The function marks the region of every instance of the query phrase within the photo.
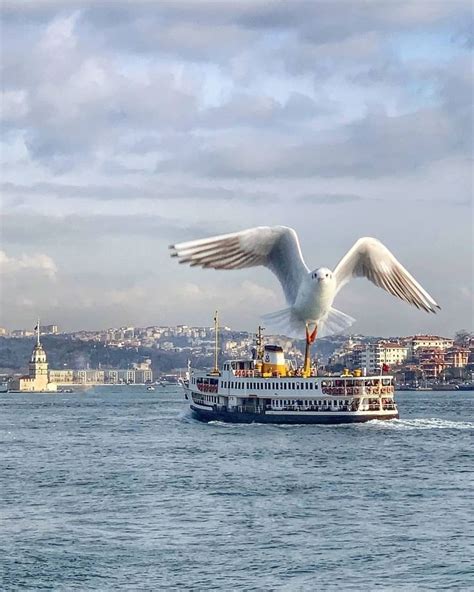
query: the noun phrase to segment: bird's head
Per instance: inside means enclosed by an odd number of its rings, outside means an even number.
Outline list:
[[[312,280],[322,284],[331,282],[333,278],[333,273],[329,268],[321,267],[311,272],[311,276]]]

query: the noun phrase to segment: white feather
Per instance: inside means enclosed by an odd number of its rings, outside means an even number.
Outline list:
[[[382,243],[375,238],[365,237],[358,240],[338,264],[334,273],[336,277],[336,294],[351,278],[364,277],[393,295],[427,312],[434,312],[440,308],[435,301],[421,286]]]
[[[269,268],[278,278],[282,286],[289,308],[264,316],[269,329],[294,337],[303,337],[307,323],[318,324],[318,334],[322,336],[342,331],[349,327],[355,319],[331,307],[339,290],[352,278],[365,277],[381,288],[415,306],[428,312],[435,312],[439,306],[381,242],[371,237],[360,238],[341,260],[333,274],[329,269],[321,267],[311,274],[303,259],[297,235],[293,229],[283,226],[271,227],[258,227],[238,232],[172,245],[172,256],[178,257],[180,263],[188,263],[192,266],[219,269],[239,269],[260,265]]]
[[[181,243],[171,246],[172,256],[178,257],[181,263],[188,263],[193,266],[218,269],[238,269],[261,265],[270,269],[278,278],[284,291],[288,304],[293,304],[296,298],[299,286],[309,271],[303,259],[297,235],[293,229],[283,226],[274,227],[258,227],[234,233],[216,236],[204,239]]]

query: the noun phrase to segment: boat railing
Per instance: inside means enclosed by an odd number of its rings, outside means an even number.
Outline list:
[[[339,386],[335,387],[331,386],[322,386],[321,392],[324,394],[334,396],[349,396],[372,395],[382,396],[383,395],[389,395],[394,393],[394,386],[368,386],[362,385],[360,386]]]
[[[343,405],[335,407],[331,405],[319,405],[297,406],[299,405],[280,407],[272,407],[271,410],[274,411],[282,411],[287,412],[287,411],[310,412],[352,412],[357,411],[357,406],[353,404]]]
[[[270,374],[265,374],[260,371],[254,370],[233,370],[232,373],[235,377],[240,378],[276,378],[285,380],[286,379],[293,379],[298,378],[303,379],[312,378],[316,378],[317,376],[315,372],[312,372],[310,376],[304,376],[302,370],[300,371],[289,373],[283,375],[279,372],[274,372]]]

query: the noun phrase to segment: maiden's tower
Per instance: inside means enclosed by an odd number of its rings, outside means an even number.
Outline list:
[[[51,392],[57,390],[57,384],[49,382],[49,375],[47,358],[46,353],[40,341],[40,325],[39,321],[36,327],[37,335],[37,340],[31,355],[29,363],[29,371],[28,375],[22,376],[11,381],[9,387],[9,391],[30,392]]]

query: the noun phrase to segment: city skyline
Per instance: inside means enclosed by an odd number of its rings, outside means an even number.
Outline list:
[[[296,228],[310,269],[324,263],[333,268],[360,235],[377,236],[438,302],[442,309],[435,317],[423,314],[362,280],[339,294],[334,306],[357,319],[350,332],[382,336],[421,333],[452,335],[461,328],[472,330],[472,172],[469,160],[472,139],[470,2],[292,2],[291,9],[282,2],[176,3],[118,2],[107,4],[78,0],[53,2],[3,2],[2,46],[3,88],[1,291],[0,326],[34,326],[38,314],[69,331],[100,326],[173,324],[206,325],[218,307],[226,325],[253,330],[261,315],[285,306],[282,291],[270,272],[261,268],[232,273],[186,269],[169,259],[168,244],[259,225],[285,224]]]

